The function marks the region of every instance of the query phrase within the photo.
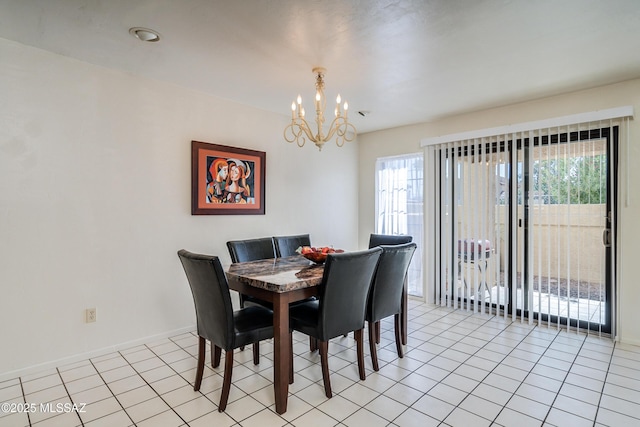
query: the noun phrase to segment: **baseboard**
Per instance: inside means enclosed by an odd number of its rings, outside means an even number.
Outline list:
[[[0,382],[23,376],[34,374],[43,371],[97,357],[143,344],[193,331],[195,331],[196,326],[192,325],[174,330],[125,342],[118,344],[63,358],[11,371],[0,373]]]
[[[621,339],[620,336],[616,336],[615,341],[622,344],[626,344],[636,346],[640,346],[640,340],[631,339],[625,338]]]

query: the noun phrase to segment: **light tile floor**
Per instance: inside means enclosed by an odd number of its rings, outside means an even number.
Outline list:
[[[353,336],[331,340],[329,360],[334,397],[328,400],[324,395],[318,354],[309,352],[307,337],[294,333],[295,382],[290,388],[288,411],[280,417],[274,411],[272,376],[273,343],[266,341],[261,344],[261,364],[253,366],[250,348],[236,352],[232,387],[226,413],[217,412],[223,370],[206,368],[201,390],[194,393],[192,386],[196,364],[197,338],[192,332],[92,359],[0,383],[0,402],[10,403],[0,411],[0,426],[72,427],[167,426],[364,426],[561,426],[640,426],[640,347],[614,343],[609,339],[507,321],[501,318],[410,301],[409,323],[410,333],[405,357],[401,359],[396,356],[391,321],[384,322],[379,355],[382,369],[375,374],[367,354],[367,380],[358,380]],[[25,407],[34,410],[28,413],[6,411]]]
[[[541,293],[533,290],[532,305],[533,311],[537,313],[548,314],[564,317],[568,317],[597,324],[604,324],[606,317],[606,304],[597,300],[593,300],[581,298],[573,298],[561,297],[548,293]],[[503,307],[507,294],[504,287],[495,285],[490,288],[491,292],[484,290],[481,286],[480,291],[481,298],[484,297],[484,301],[489,304],[497,304]],[[524,300],[522,289],[516,289],[516,305],[518,309],[522,309]],[[466,296],[464,287],[460,286],[458,292],[461,298]],[[470,300],[475,300],[475,295],[471,295]]]

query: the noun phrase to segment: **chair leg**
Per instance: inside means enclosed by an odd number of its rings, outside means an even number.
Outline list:
[[[198,391],[200,388],[202,380],[205,361],[206,343],[205,338],[199,336],[199,343],[198,360],[196,373],[196,377],[194,385],[194,391]]]
[[[394,315],[395,331],[395,336],[397,352],[398,355],[401,359],[404,356],[402,346],[402,339],[401,334],[402,330],[401,321],[401,314],[399,313]]]
[[[310,348],[310,352],[314,352],[314,351],[318,350],[318,344],[317,339],[314,338],[310,336],[309,339]]]
[[[405,345],[407,344],[408,334],[408,308],[407,275],[405,277],[402,296],[401,301],[401,334],[402,344]]]
[[[318,347],[321,358],[321,363],[325,393],[328,398],[332,397],[331,385],[330,383],[328,363],[328,341],[318,340]]]
[[[379,371],[379,367],[375,339],[375,331],[374,322],[368,322],[368,330],[370,349],[372,363],[374,371]]]
[[[360,330],[354,331],[354,335],[356,340],[357,346],[357,355],[359,375],[361,380],[365,380],[366,378],[365,370],[364,365],[364,344],[363,335],[364,329],[358,329]]]
[[[254,365],[258,365],[259,363],[260,357],[259,342],[255,342],[254,344],[253,342],[253,359]]]
[[[220,347],[216,346],[212,343],[212,367],[214,368],[218,368],[220,364],[221,358],[221,353],[222,349]]]
[[[382,322],[379,321],[375,322],[375,331],[376,335],[375,336],[375,340],[376,344],[378,344],[380,343],[381,335],[381,323]]]
[[[226,408],[229,395],[233,368],[234,356],[234,350],[229,350],[225,352],[225,366],[222,391],[218,411],[223,412]]]

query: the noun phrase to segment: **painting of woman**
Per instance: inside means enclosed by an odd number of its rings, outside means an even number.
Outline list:
[[[228,165],[228,173],[224,193],[224,203],[248,203],[251,194],[249,185],[247,184],[247,180],[250,176],[251,170],[248,164],[239,160],[229,158],[231,159],[227,159]]]

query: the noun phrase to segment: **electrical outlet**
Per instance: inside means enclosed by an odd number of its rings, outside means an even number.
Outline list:
[[[85,319],[86,323],[89,323],[96,322],[97,318],[96,317],[96,308],[89,308],[85,310]]]

